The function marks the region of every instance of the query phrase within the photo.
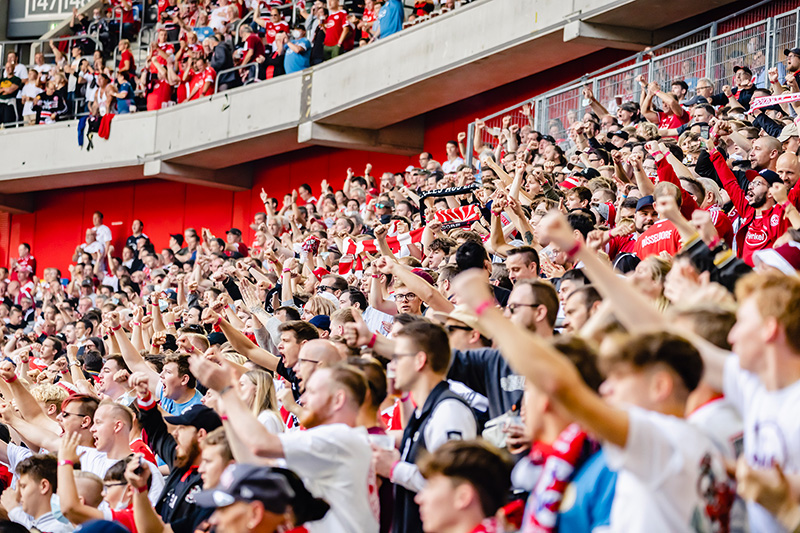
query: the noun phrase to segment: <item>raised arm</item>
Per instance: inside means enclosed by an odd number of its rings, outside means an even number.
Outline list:
[[[236,352],[244,356],[249,360],[256,364],[274,372],[277,368],[280,361],[279,357],[256,345],[247,337],[224,319],[212,311],[209,310],[206,316],[206,321],[215,321],[218,325]]]
[[[501,353],[515,371],[524,376],[577,419],[581,426],[608,442],[624,448],[628,438],[629,420],[626,412],[611,407],[589,388],[581,378],[575,366],[549,343],[537,335],[514,324],[506,318],[494,304],[485,273],[473,268],[457,276],[454,282],[454,290],[460,302],[475,310],[482,325],[494,333]]]
[[[208,387],[218,392],[224,404],[224,408],[230,424],[236,427],[249,429],[238,433],[242,440],[253,453],[261,457],[274,458],[280,458],[284,457],[283,445],[278,437],[267,430],[258,420],[256,416],[252,411],[240,398],[238,388],[238,381],[225,360],[221,366],[201,357],[192,356],[190,360],[190,368],[193,374]]]
[[[122,329],[119,323],[119,316],[117,312],[109,313],[106,321],[110,334],[116,337],[120,347],[120,352],[128,367],[132,373],[137,372],[141,372],[147,376],[150,388],[153,393],[156,391],[160,378],[159,374],[148,365],[145,360]]]
[[[385,257],[380,257],[376,263],[376,267],[384,274],[392,274],[404,284],[409,290],[415,294],[433,309],[440,312],[448,313],[453,310],[454,305],[441,294],[436,288],[404,266],[396,262],[392,262]]]
[[[59,498],[61,511],[66,518],[74,524],[81,524],[90,520],[104,520],[104,513],[97,508],[89,506],[82,502],[79,496],[74,474],[74,465],[78,464],[79,459],[77,448],[80,438],[79,433],[68,433],[62,439],[58,450],[57,485],[57,494]]]
[[[59,424],[49,418],[38,403],[15,373],[14,365],[9,361],[4,361],[0,363],[0,377],[4,380],[13,396],[14,401],[18,410],[25,419],[55,434],[61,430]]]

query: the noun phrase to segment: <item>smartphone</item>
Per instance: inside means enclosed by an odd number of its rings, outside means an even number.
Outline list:
[[[709,127],[708,125],[704,125],[702,126],[701,127],[701,137],[704,139],[709,139]]]
[[[144,461],[142,457],[139,457],[138,462],[139,462],[139,466],[135,469],[134,470],[134,474],[139,475],[141,475],[144,471],[145,466],[144,465]]]
[[[159,308],[162,313],[167,311],[167,310],[169,306],[169,300],[159,299]]]

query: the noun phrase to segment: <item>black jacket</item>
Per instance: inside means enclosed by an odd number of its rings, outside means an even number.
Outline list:
[[[464,384],[476,392],[486,396],[489,401],[489,417],[494,418],[508,411],[521,400],[524,389],[525,379],[514,372],[498,350],[490,348],[464,351],[453,350],[452,364],[448,372],[447,378]]]
[[[231,45],[226,42],[220,42],[214,49],[210,62],[211,67],[218,73],[224,70],[230,69],[234,67],[233,57]],[[225,84],[235,84],[238,79],[236,71],[233,71],[222,74],[218,74],[218,82],[220,85]]]
[[[214,509],[197,506],[194,502],[194,495],[202,489],[203,482],[196,466],[189,466],[181,468],[173,468],[165,481],[164,489],[156,506],[156,510],[164,522],[170,525],[175,533],[193,533],[197,527],[213,513]],[[165,462],[169,465],[173,465],[176,453],[176,443],[169,431],[155,402],[148,408],[139,403],[138,407],[142,414],[141,419],[146,444]]]

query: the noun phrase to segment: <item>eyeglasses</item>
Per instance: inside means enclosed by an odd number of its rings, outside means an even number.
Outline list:
[[[513,314],[514,314],[523,307],[529,307],[534,308],[538,307],[543,304],[529,304],[515,303],[511,303],[513,304],[508,304],[507,307],[511,312]]]
[[[64,411],[63,411],[57,416],[61,416],[65,418],[70,416],[83,417],[88,416],[83,414],[77,413],[71,413]]]
[[[395,299],[397,300],[406,302],[414,299],[417,297],[416,294],[412,293],[408,293],[402,294],[395,293]]]
[[[104,483],[104,488],[107,489],[111,487],[124,486],[128,484],[126,481],[121,481],[119,482],[114,482]]]
[[[390,207],[386,204],[380,203],[376,203],[376,208],[381,209],[387,208]]]
[[[458,330],[467,331],[471,331],[474,329],[467,326],[451,325],[446,325],[445,328],[448,333],[453,333],[453,332]]]
[[[317,292],[319,293],[327,291],[334,291],[335,289],[334,287],[330,286],[321,285],[317,287]]]
[[[298,362],[304,362],[309,363],[318,364],[321,362],[318,360],[314,360],[303,358],[298,358]]]
[[[391,361],[396,361],[403,357],[415,356],[418,352],[414,352],[410,353],[395,353],[391,354]]]
[[[713,89],[713,87],[711,86],[699,86],[695,89],[700,90],[709,89]]]

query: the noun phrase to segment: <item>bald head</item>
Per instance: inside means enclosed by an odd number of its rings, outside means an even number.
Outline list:
[[[800,176],[800,159],[793,153],[786,152],[778,157],[776,167],[776,171],[786,186],[790,189],[794,186]]]
[[[307,342],[300,348],[299,358],[304,358],[318,361],[321,366],[331,366],[344,360],[344,358],[336,347],[332,341],[321,339],[315,339]]]
[[[751,150],[749,154],[749,158],[752,168],[758,171],[768,169],[775,171],[775,165],[778,158],[782,151],[782,143],[773,137],[768,136],[759,137],[753,141]]]

